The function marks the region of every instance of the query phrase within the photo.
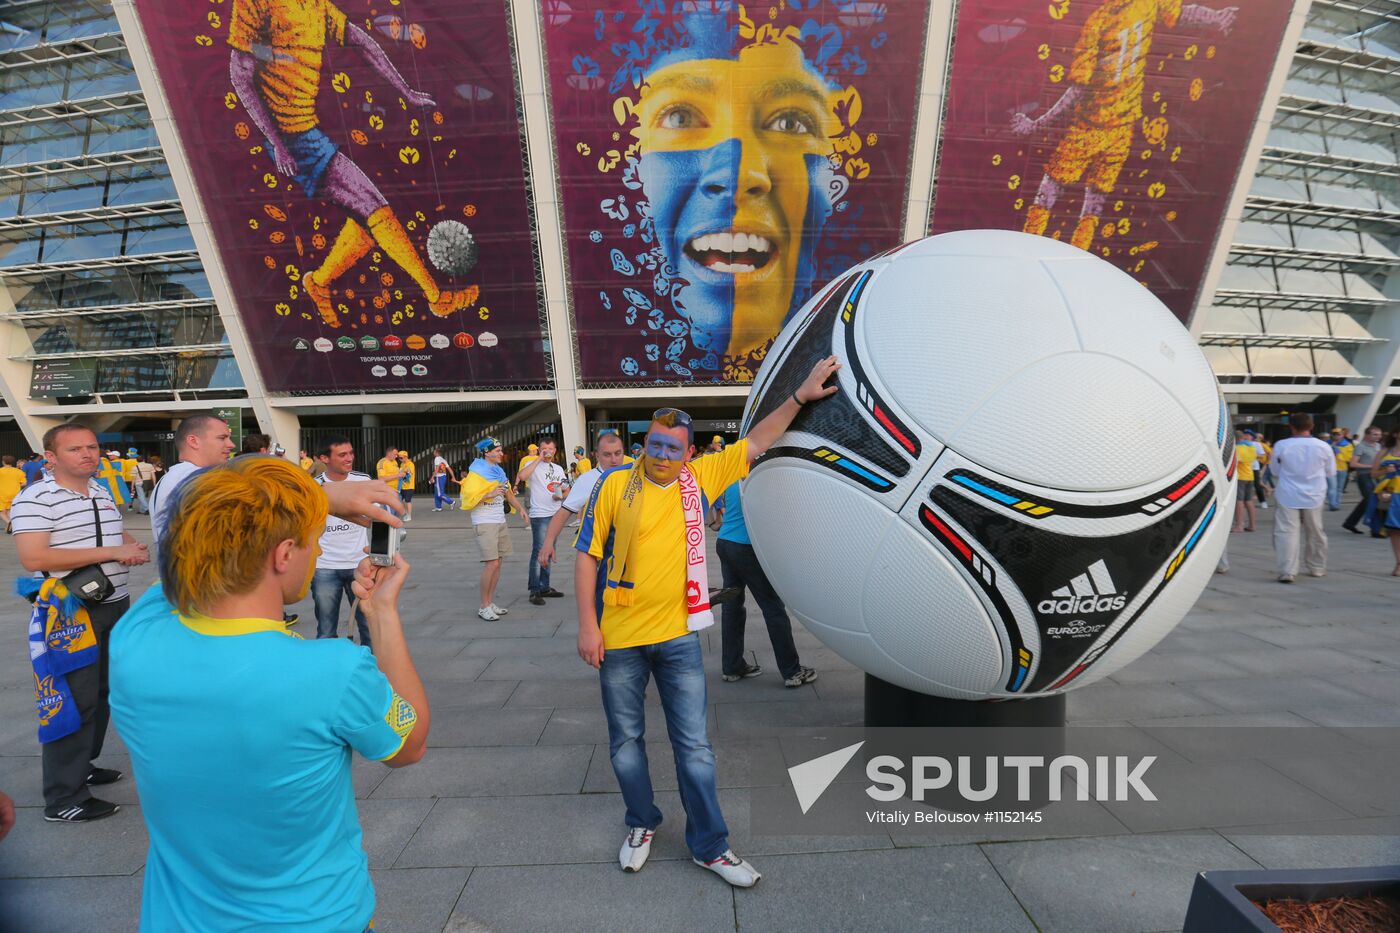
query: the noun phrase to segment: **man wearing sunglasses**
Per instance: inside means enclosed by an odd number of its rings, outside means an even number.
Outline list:
[[[758,870],[732,852],[718,800],[714,754],[706,732],[707,697],[699,630],[713,623],[708,600],[703,517],[711,502],[748,473],[749,465],[785,432],[804,405],[816,402],[838,391],[831,382],[842,366],[834,356],[820,360],[789,398],[728,449],[696,460],[691,416],[674,408],[657,410],[649,427],[642,456],[632,467],[609,470],[598,482],[586,507],[577,543],[576,593],[579,616],[578,651],[583,660],[600,672],[602,698],[610,735],[610,758],[625,802],[628,833],[618,857],[624,872],[642,869],[662,815],[655,803],[645,748],[644,698],[648,680],[655,678],[676,760],[680,792],[687,819],[685,839],[694,861],[738,887],[750,887],[759,880]]]

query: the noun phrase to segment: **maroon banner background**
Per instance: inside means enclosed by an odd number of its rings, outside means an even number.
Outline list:
[[[749,383],[785,316],[845,268],[900,243],[928,5],[922,2],[889,4],[864,0],[788,0],[784,4],[741,6],[728,0],[697,0],[693,4],[657,0],[540,0],[582,380],[585,384],[721,382]],[[768,174],[774,193],[811,184],[806,218],[788,214],[773,241],[787,237],[798,262],[771,260],[791,299],[736,298],[744,284],[714,284],[687,270],[675,244],[692,238],[668,222],[656,198],[682,200],[675,192],[700,175],[696,165],[727,144],[747,146],[788,123],[766,124],[766,115],[693,147],[680,145],[660,154],[675,159],[671,176],[660,186],[641,164],[651,156],[641,142],[641,122],[632,105],[640,100],[653,69],[675,58],[695,58],[724,99],[713,106],[747,113],[761,82],[784,74],[790,82],[815,75],[831,96],[818,121],[832,124],[813,136],[807,174],[782,176],[770,161]],[[715,56],[693,52],[715,37],[691,31],[686,18],[697,11],[721,17],[733,35],[730,43],[714,43]],[[725,337],[746,303],[763,312],[757,336],[741,353]],[[741,49],[759,49],[768,63],[729,72],[724,61]],[[745,227],[734,215],[718,227]],[[692,195],[681,211],[692,210],[699,196]],[[685,63],[694,78],[697,62]]]
[[[1226,33],[1219,22],[1227,4],[1211,4],[1171,22],[1171,11],[1184,8],[1172,0],[962,0],[959,8],[931,229],[935,233],[974,228],[1024,229],[1037,221],[1032,211],[1048,166],[1058,165],[1059,189],[1042,234],[1074,242],[1088,181],[1119,171],[1104,199],[1088,248],[1136,277],[1184,321],[1191,313],[1276,56],[1291,6],[1275,0],[1234,0],[1238,11]],[[1070,86],[1080,86],[1079,99],[1030,132],[1019,135],[1013,127],[1019,113],[1033,121],[1047,114]],[[1131,75],[1137,57],[1141,57],[1140,111],[1135,116]],[[1076,68],[1076,45],[1085,46],[1097,42]],[[1094,72],[1087,86],[1075,76],[1089,67]]]
[[[238,11],[264,9],[269,23],[305,27],[306,10],[324,10],[324,4],[307,0],[218,0],[214,3],[137,0],[136,5],[248,336],[267,386],[272,391],[389,391],[543,385],[547,379],[506,3],[502,0],[419,0],[402,6],[390,0],[346,0],[340,10],[376,44],[412,90],[425,93],[433,103],[410,104],[354,42],[348,28],[344,47],[327,36],[314,108],[320,131],[347,157],[386,202],[403,231],[392,250],[364,205],[374,206],[357,181],[350,208],[333,191],[334,162],[310,197],[301,184],[278,172],[265,137],[231,83],[229,32]],[[366,238],[343,273],[334,277],[336,238],[353,215]],[[303,279],[311,271],[326,272],[335,327],[325,322]],[[448,220],[466,227],[471,240],[447,238],[435,255],[428,248],[429,230]],[[424,270],[434,288],[461,296],[443,317],[431,312]],[[292,56],[265,38],[251,47],[259,64]],[[303,152],[298,167],[317,160]]]

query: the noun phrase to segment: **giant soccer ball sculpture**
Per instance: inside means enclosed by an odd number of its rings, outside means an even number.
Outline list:
[[[1165,307],[1131,277],[1087,253],[1047,238],[1001,231],[968,231],[927,238],[878,256],[834,280],[788,323],[758,373],[745,416],[745,429],[787,399],[819,358],[834,353],[843,361],[838,394],[807,407],[754,468],[744,488],[744,510],[754,546],[776,590],[809,630],[843,657],[883,681],[921,693],[956,699],[1021,698],[1060,693],[1110,675],[1155,645],[1189,611],[1214,570],[1227,537],[1234,500],[1233,436],[1212,371],[1191,336]]]

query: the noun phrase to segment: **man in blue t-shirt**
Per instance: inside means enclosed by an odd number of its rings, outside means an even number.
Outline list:
[[[282,607],[304,598],[309,588],[329,498],[298,465],[270,456],[245,456],[196,474],[180,487],[170,505],[159,584],[150,588],[118,625],[111,645],[111,702],[114,721],[129,748],[150,840],[142,901],[142,931],[193,930],[363,931],[373,919],[375,903],[351,782],[352,751],[395,768],[416,763],[423,755],[429,724],[427,699],[405,641],[396,603],[409,568],[400,556],[391,568],[360,564],[353,585],[378,653],[339,639],[304,641],[283,628]],[[339,484],[375,488],[381,501],[393,495],[379,483]],[[343,518],[375,511],[362,501]],[[368,498],[355,489],[335,494]]]
[[[32,453],[27,461],[21,465],[21,469],[24,473],[26,478],[26,487],[34,484],[43,478],[45,465],[44,455],[37,453]]]
[[[724,588],[738,587],[738,597],[722,602],[722,680],[732,682],[762,674],[761,666],[749,663],[743,659],[746,616],[743,589],[747,588],[753,595],[763,613],[777,663],[786,687],[795,688],[816,680],[818,675],[813,669],[802,666],[792,636],[791,623],[781,599],[771,585],[758,560],[747,531],[742,510],[740,483],[736,482],[728,487],[712,511],[719,526],[716,548],[721,564]]]

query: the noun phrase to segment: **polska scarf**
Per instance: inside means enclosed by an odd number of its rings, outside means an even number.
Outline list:
[[[67,673],[98,661],[99,647],[89,613],[80,600],[71,594],[60,579],[51,577],[43,579],[20,577],[16,585],[16,592],[34,604],[29,626],[29,646],[35,682],[35,705],[39,716],[38,741],[48,743],[76,732],[81,725],[81,715],[66,680]]]
[[[509,478],[503,467],[498,464],[493,464],[483,458],[476,458],[470,465],[461,487],[461,510],[471,511],[500,485],[509,485]]]
[[[714,618],[710,608],[703,514],[703,498],[695,475],[688,466],[683,466],[679,477],[681,504],[685,522],[686,578],[685,600],[688,631],[698,631],[714,624]],[[645,492],[645,466],[648,458],[644,455],[635,462],[630,470],[614,524],[616,532],[611,560],[609,564],[604,599],[605,605],[629,606],[635,602],[634,581],[628,576],[628,557],[639,535],[642,498]]]

